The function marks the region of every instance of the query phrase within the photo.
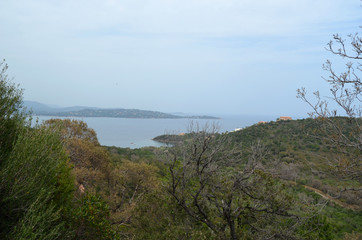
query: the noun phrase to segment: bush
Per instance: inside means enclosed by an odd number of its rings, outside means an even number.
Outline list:
[[[26,117],[26,116],[21,109],[22,105],[22,91],[18,89],[16,85],[11,83],[6,72],[8,68],[7,64],[3,60],[0,64],[0,166],[4,160],[11,151],[13,145],[16,140],[18,133],[19,128],[21,127]]]
[[[10,82],[6,73],[7,67],[3,60],[0,64],[0,177],[0,239],[37,239],[41,240],[52,239],[70,239],[73,230],[64,227],[67,220],[64,209],[70,206],[73,195],[74,182],[70,172],[71,170],[68,164],[68,158],[62,147],[59,135],[55,129],[47,129],[37,126],[31,129],[29,120],[22,107],[22,91]]]
[[[15,143],[11,152],[0,170],[1,184],[1,218],[7,219],[1,222],[1,229],[6,232],[11,231],[16,235],[22,233],[16,232],[24,228],[19,226],[12,230],[13,226],[23,223],[30,221],[31,223],[39,215],[49,223],[62,224],[62,208],[70,204],[73,196],[73,179],[70,173],[70,168],[67,163],[68,159],[63,149],[58,135],[49,130],[37,128],[32,129],[24,127]],[[40,202],[44,208],[39,208],[47,211],[45,212],[39,212],[34,210],[34,204]],[[37,239],[48,239],[39,236]],[[54,221],[48,218],[54,216]],[[53,213],[49,212],[49,209],[53,209]],[[56,228],[58,227],[50,224],[48,225]],[[62,233],[63,237],[68,234]]]
[[[105,201],[98,195],[87,193],[78,203],[79,205],[73,213],[73,221],[77,228],[76,239],[81,240],[106,240],[119,239],[116,233],[112,228],[109,219],[109,208]]]

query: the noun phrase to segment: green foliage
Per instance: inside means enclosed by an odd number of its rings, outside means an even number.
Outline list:
[[[342,152],[337,148],[326,141],[327,133],[322,127],[322,120],[310,119],[303,120],[272,122],[265,124],[255,125],[236,132],[214,135],[218,138],[232,138],[227,144],[231,146],[239,144],[243,146],[241,158],[246,159],[253,156],[253,144],[260,143],[266,147],[266,153],[262,161],[264,170],[271,172],[276,177],[314,187],[332,195],[337,194],[344,200],[358,208],[359,202],[358,192],[343,192],[339,195],[340,189],[349,188],[359,189],[360,184],[355,180],[346,181],[333,173],[328,159],[334,157],[338,154],[343,157],[349,157],[348,152]],[[231,200],[239,207],[250,207],[257,206],[264,207],[270,213],[281,207],[287,209],[287,214],[299,215],[298,220],[301,224],[295,233],[304,239],[334,239],[342,236],[344,232],[360,231],[360,212],[349,212],[345,214],[329,214],[312,205],[318,204],[322,201],[320,196],[305,190],[304,186],[298,187],[291,185],[285,188],[277,188],[281,181],[271,180],[265,174],[263,180],[255,180],[247,189],[253,198],[249,199],[244,197],[239,200],[235,197]],[[198,178],[189,178],[194,170],[191,166],[193,161],[186,161],[193,153],[205,148],[192,143],[177,159],[175,155],[171,166],[174,175],[178,172],[187,179],[179,180],[175,178],[171,181],[183,183],[173,187],[187,186],[182,191],[173,193],[191,197],[193,192],[199,194],[198,201],[203,204],[209,200],[200,198],[204,195],[215,198],[221,197],[225,202],[232,191],[228,191],[228,172],[237,171],[238,167],[243,167],[246,161],[241,161],[241,165],[234,167],[232,161],[224,161],[224,166],[215,173],[208,180],[217,176],[221,177],[211,183],[212,188],[222,185],[211,191],[213,193],[208,195],[208,185],[201,189]],[[268,232],[277,236],[288,236],[288,229],[292,230],[295,226],[296,219],[283,219],[277,215],[269,216],[262,211],[255,215],[250,211],[245,211],[238,220],[236,233],[241,237],[264,238],[258,235],[258,231],[252,232],[250,226],[244,223],[250,223],[257,228],[262,228],[264,233]],[[192,142],[195,137],[195,132],[181,136],[164,135],[158,138],[163,141],[172,141],[176,146]],[[336,118],[332,120],[339,123],[344,135],[349,136],[353,128],[352,123],[348,118]],[[188,200],[178,196],[181,203],[187,208],[191,208],[195,200]],[[216,219],[216,214],[212,214],[214,210],[211,203],[202,209]],[[346,219],[351,219],[355,223],[347,224],[341,224]],[[201,159],[200,164],[211,156],[206,152],[206,157]],[[327,206],[335,212],[339,212],[338,208]],[[170,175],[166,175],[163,179],[170,179]],[[164,152],[174,151],[174,147]],[[267,202],[262,202],[264,196],[269,196],[264,198]],[[221,217],[216,221],[222,222]],[[226,178],[222,179],[222,172]],[[289,185],[289,181],[285,181],[286,185]],[[344,227],[338,227],[339,223]],[[232,192],[236,194],[235,188]],[[287,199],[288,195],[293,197]],[[183,162],[179,160],[185,158]],[[200,188],[200,192],[195,191]],[[250,191],[255,188],[255,192]]]
[[[304,222],[302,226],[300,226],[298,230],[300,235],[305,239],[311,239],[309,240],[319,239],[326,240],[333,239],[333,228],[331,224],[327,222],[327,217],[324,216],[317,213],[316,214],[316,215],[309,218]]]
[[[360,211],[354,211],[342,208],[338,206],[326,206],[323,210],[323,214],[328,217],[328,220],[333,227],[333,234],[337,237],[342,237],[344,232],[345,233],[351,233],[353,232],[362,234],[362,212]]]
[[[146,147],[137,149],[123,148],[116,147],[112,146],[104,146],[111,155],[112,159],[112,161],[117,164],[123,163],[121,162],[125,160],[136,162],[148,162],[148,163],[156,161],[155,148],[151,147]]]
[[[157,192],[151,193],[145,195],[141,204],[138,204],[134,210],[134,214],[132,220],[132,224],[127,227],[127,231],[129,232],[130,238],[135,239],[192,239],[196,240],[207,239],[215,239],[215,235],[208,228],[189,217],[170,197],[165,191],[158,191]]]
[[[26,116],[21,109],[22,105],[22,90],[18,89],[16,85],[11,83],[9,78],[6,72],[8,67],[4,59],[0,64],[0,165],[2,164],[7,155],[11,150],[13,145],[16,140],[19,128],[21,127]]]
[[[92,239],[96,240],[100,239],[109,240],[118,239],[116,232],[112,228],[111,224],[108,218],[110,213],[109,208],[105,201],[100,197],[102,196],[87,193],[78,203],[80,207],[73,209],[73,213],[74,223],[77,229],[76,238],[80,240],[92,240]]]
[[[0,65],[0,107],[0,203],[0,239],[71,239],[73,230],[64,227],[67,220],[64,209],[70,207],[73,196],[73,180],[67,156],[60,141],[60,136],[55,129],[47,129],[37,126],[31,128],[27,116],[22,109],[22,91],[11,83],[6,73],[7,65],[3,61]]]
[[[65,222],[61,218],[62,214],[60,209],[51,201],[52,193],[47,192],[43,191],[39,195],[37,199],[29,206],[26,212],[19,222],[18,222],[9,235],[8,239],[27,240],[41,240],[66,239],[70,239],[72,234],[66,228]]]
[[[337,158],[341,159],[340,163],[347,162],[354,156],[361,155],[354,149],[345,149],[342,151],[328,141],[328,132],[325,128],[323,119],[308,119],[299,120],[271,122],[264,124],[257,124],[236,132],[228,133],[234,142],[240,143],[243,147],[243,156],[246,157],[250,156],[252,144],[259,141],[268,149],[266,165],[270,165],[271,171],[278,174],[279,177],[286,180],[292,180],[309,185],[317,179],[320,183],[318,189],[325,192],[329,192],[333,195],[340,195],[342,200],[346,201],[351,204],[360,205],[362,204],[360,200],[362,196],[356,192],[340,194],[340,189],[357,188],[360,184],[358,178],[347,180],[340,174],[336,174],[335,167],[331,160]],[[350,121],[352,119],[341,117],[337,117],[329,120],[334,122],[339,125],[344,136],[350,136],[356,124],[362,124],[361,120]],[[275,167],[275,163],[279,163],[279,167]]]
[[[40,219],[52,216],[58,219],[57,213],[72,200],[73,180],[70,173],[70,169],[67,156],[63,150],[61,142],[59,140],[59,135],[55,134],[49,130],[40,128],[24,128],[19,134],[11,152],[0,170],[0,176],[2,180],[0,188],[1,194],[1,216],[7,221],[1,221],[1,229],[5,232],[11,231],[12,227],[19,222],[25,222],[32,221],[37,217],[30,214],[39,214]],[[51,212],[41,213],[34,210],[34,203],[42,201],[43,211],[47,206],[54,211],[53,216]],[[48,219],[43,221],[53,222]],[[25,228],[18,227],[17,230]],[[59,223],[58,221],[52,221]]]
[[[166,150],[162,158],[167,164],[168,174],[165,181],[166,190],[174,199],[178,206],[182,208],[194,221],[204,225],[219,239],[231,239],[235,240],[244,238],[257,239],[278,238],[291,239],[300,237],[296,228],[302,224],[301,217],[310,217],[311,212],[309,203],[304,203],[289,193],[285,185],[263,169],[262,163],[265,159],[265,150],[262,145],[258,144],[250,146],[250,154],[245,158],[241,152],[238,144],[229,140],[233,140],[228,134],[216,135],[212,132],[202,131],[197,131],[189,136],[184,142]]]
[[[56,128],[60,130],[61,137],[63,140],[76,139],[83,140],[98,146],[100,145],[95,131],[93,129],[89,128],[88,127],[87,123],[83,122],[85,121],[66,119],[52,119],[45,121],[44,126],[49,127]]]
[[[77,188],[81,185],[88,191],[102,193],[106,192],[109,186],[107,186],[110,181],[111,173],[112,172],[111,161],[108,152],[102,147],[100,145],[98,141],[97,136],[94,130],[88,127],[86,123],[82,121],[65,119],[66,120],[56,119],[51,119],[43,123],[43,127],[49,129],[58,129],[62,142],[67,154],[70,158],[70,163],[73,164],[73,172],[75,175]]]
[[[155,141],[167,144],[176,144],[181,142],[191,137],[190,134],[172,135],[174,134],[166,134],[158,136],[152,139]]]

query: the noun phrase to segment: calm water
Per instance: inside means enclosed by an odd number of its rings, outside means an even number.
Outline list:
[[[136,119],[114,118],[71,118],[85,121],[88,125],[88,126],[96,131],[99,141],[102,145],[122,147],[137,148],[148,146],[160,146],[163,145],[152,140],[155,137],[167,133],[177,133],[186,132],[187,128],[190,123],[190,119]],[[192,121],[202,126],[207,123],[209,124],[216,123],[220,126],[220,132],[232,131],[236,128],[240,128],[252,125],[260,121],[272,121],[276,120],[277,116],[221,116],[223,119],[215,120],[202,120],[198,119]],[[57,117],[39,116],[40,122],[46,120]]]

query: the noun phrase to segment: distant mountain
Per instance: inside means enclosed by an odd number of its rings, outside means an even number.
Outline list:
[[[36,112],[46,111],[50,111],[51,110],[51,106],[50,108],[49,106],[38,102],[32,101],[24,101],[24,107],[26,107],[26,110]]]
[[[82,106],[62,107],[58,107],[45,104],[34,101],[24,101],[24,105],[27,109],[29,112],[30,110],[36,115],[41,115],[44,113],[64,112],[73,111],[77,111],[85,109],[96,109],[98,108]]]
[[[163,118],[176,119],[181,118],[204,119],[218,119],[217,117],[207,116],[182,116],[155,111],[151,111],[135,109],[125,109],[121,108],[113,109],[109,109],[77,106],[73,107],[59,108],[52,107],[48,105],[36,102],[30,101],[25,101],[24,104],[28,110],[32,109],[33,114],[40,116],[70,117],[101,117],[124,118]]]

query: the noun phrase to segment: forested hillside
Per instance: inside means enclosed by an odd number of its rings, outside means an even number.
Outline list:
[[[205,129],[193,129],[196,131],[183,135],[163,135],[156,138],[171,144],[169,149],[141,149],[133,150],[108,147],[114,161],[119,162],[123,158],[138,162],[143,161],[150,162],[150,159],[159,159],[159,154],[163,160],[168,156],[171,163],[166,171],[167,175],[171,174],[172,182],[189,181],[190,176],[185,178],[173,164],[180,164],[175,159],[182,158],[185,165],[180,166],[186,173],[194,171],[194,187],[202,185],[199,179],[204,177],[193,168],[209,169],[208,164],[213,165],[216,161],[220,161],[219,166],[213,166],[210,170],[214,178],[221,170],[221,180],[225,177],[225,173],[233,175],[233,171],[241,166],[243,170],[242,179],[249,177],[246,170],[251,168],[269,174],[273,182],[269,187],[272,191],[279,192],[274,188],[280,183],[284,184],[284,189],[280,192],[283,200],[280,204],[288,204],[287,197],[282,195],[288,193],[298,199],[293,201],[292,208],[297,207],[300,200],[308,202],[309,207],[316,207],[320,215],[326,222],[320,228],[330,231],[331,235],[319,236],[314,236],[315,238],[338,239],[343,237],[346,232],[356,232],[350,235],[346,235],[346,239],[357,239],[362,230],[361,205],[361,195],[357,190],[360,186],[360,179],[350,179],[334,167],[334,158],[342,155],[348,157],[328,141],[326,132],[322,129],[323,123],[320,119],[305,119],[290,121],[280,121],[254,125],[235,132],[221,134],[216,132],[205,133]],[[219,184],[225,180],[212,181],[213,186],[207,190],[213,192],[209,197],[217,192],[226,198],[231,193],[227,190],[219,191],[229,185]],[[337,118],[332,119],[345,128],[345,135],[351,133],[356,123],[347,118]],[[189,194],[190,200],[196,201],[200,199],[192,199],[192,189],[182,189],[181,193],[176,190],[173,194],[179,199],[183,199],[186,190]],[[238,189],[235,184],[239,184],[235,175],[227,181],[233,181],[233,192]],[[192,206],[179,202],[182,208],[192,212]],[[258,186],[255,191],[263,191],[263,187]],[[162,168],[162,164],[156,160],[155,164]],[[208,200],[210,204],[214,203],[217,209],[216,201]],[[258,202],[257,197],[253,196],[252,201]],[[177,189],[181,186],[170,184]],[[192,161],[196,161],[196,165],[192,167]],[[301,239],[309,239],[306,235]],[[273,194],[263,192],[264,195]],[[247,195],[251,193],[242,192]],[[258,183],[263,180],[258,179]],[[250,186],[246,188],[250,190]]]
[[[324,120],[313,119],[309,118],[307,119],[269,122],[261,124],[256,124],[238,131],[226,133],[233,143],[238,144],[242,146],[242,154],[244,158],[248,158],[252,154],[251,150],[254,145],[260,144],[264,147],[265,155],[265,167],[270,166],[269,171],[280,178],[306,184],[321,190],[356,207],[362,206],[360,191],[346,191],[349,189],[354,189],[359,187],[359,178],[346,180],[344,175],[336,174],[335,170],[336,166],[334,160],[337,156],[347,158],[360,153],[351,151],[348,153],[341,153],[339,149],[329,141],[330,137],[324,128]],[[347,136],[352,134],[355,127],[362,123],[362,119],[355,119],[352,121],[347,118],[339,117],[332,119],[346,132],[342,133]],[[175,144],[192,139],[194,134],[190,133],[183,136],[179,135],[162,135],[153,139],[164,143]],[[344,189],[343,193],[339,192]]]

